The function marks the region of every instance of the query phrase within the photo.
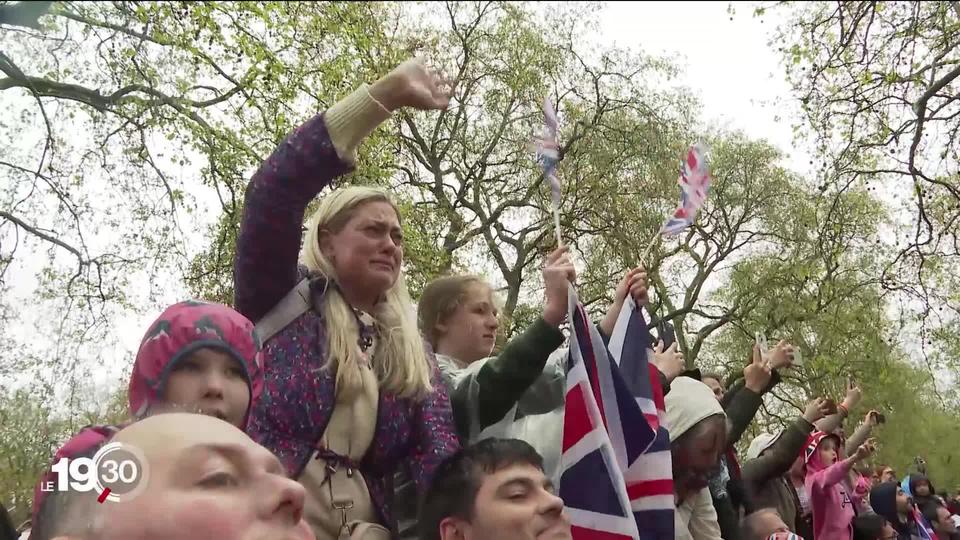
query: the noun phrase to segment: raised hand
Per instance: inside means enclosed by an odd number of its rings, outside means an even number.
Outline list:
[[[679,375],[685,368],[685,363],[683,354],[678,351],[676,341],[665,351],[663,349],[663,342],[659,341],[654,349],[651,361],[664,375],[668,381],[671,381]]]
[[[876,427],[880,422],[880,413],[875,410],[870,410],[867,414],[865,418],[864,422],[872,427]]]
[[[775,370],[791,366],[793,358],[793,346],[788,343],[784,340],[781,340],[768,355],[771,369]]]
[[[812,424],[821,419],[831,414],[832,408],[828,400],[824,398],[816,398],[808,403],[803,414],[803,418]]]
[[[619,283],[615,292],[614,299],[614,304],[622,306],[622,302],[624,302],[628,293],[634,300],[638,306],[644,306],[649,302],[648,293],[647,273],[642,265],[629,271]]]
[[[876,444],[875,439],[872,438],[867,440],[864,444],[857,448],[854,458],[858,461],[864,460],[874,453],[876,449]]]
[[[420,110],[428,110],[445,109],[449,104],[453,91],[452,83],[433,70],[429,69],[422,58],[414,58],[405,61],[375,83],[369,89],[370,95],[388,110],[393,111],[403,107],[409,107]]]
[[[862,391],[852,378],[848,380],[846,397],[844,399],[842,404],[848,411],[855,407],[862,400]]]
[[[772,377],[772,371],[769,365],[769,362],[763,359],[758,346],[754,344],[753,351],[753,361],[744,369],[745,387],[759,394],[763,392]]]
[[[543,318],[547,323],[558,328],[567,315],[568,301],[568,283],[574,283],[576,279],[576,270],[569,257],[569,247],[561,246],[548,256],[542,273],[545,287],[545,300]]]
[[[600,324],[601,329],[608,337],[612,332],[628,293],[633,297],[638,306],[643,306],[648,302],[647,287],[647,275],[645,270],[642,266],[631,270],[621,279],[615,290],[613,300]]]

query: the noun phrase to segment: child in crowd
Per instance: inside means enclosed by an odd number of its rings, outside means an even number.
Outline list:
[[[169,306],[153,323],[142,340],[135,362],[129,386],[130,413],[135,418],[142,418],[150,410],[157,407],[186,409],[217,417],[245,430],[253,403],[260,395],[263,385],[263,361],[253,323],[229,307],[217,304],[188,301]]]
[[[102,425],[85,427],[58,451],[52,463],[64,458],[91,457],[113,435],[125,426],[152,413],[167,410],[180,410],[197,412],[222,419],[241,429],[245,428],[252,405],[260,394],[263,383],[263,362],[253,323],[227,306],[211,303],[188,301],[170,306],[152,323],[142,339],[135,361],[129,385],[129,406],[130,420],[119,426]],[[49,471],[37,486],[34,497],[31,538],[37,540],[52,538],[73,506],[71,501],[76,495],[69,492],[46,492],[40,488],[56,478]]]
[[[814,537],[842,540],[850,540],[853,533],[851,523],[856,514],[857,494],[849,489],[845,480],[854,464],[867,458],[874,452],[874,446],[871,440],[857,448],[855,454],[843,460],[840,455],[841,440],[839,436],[819,431],[811,435],[805,451],[806,469],[806,478],[805,485],[813,515]]]

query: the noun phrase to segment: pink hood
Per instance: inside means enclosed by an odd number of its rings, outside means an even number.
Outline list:
[[[838,457],[839,461],[841,438],[837,435],[820,431],[816,431],[809,436],[804,451],[804,461],[806,465],[807,477],[812,473],[821,471],[828,466],[823,463],[817,450],[822,441],[828,437],[834,438],[837,445]]]
[[[254,333],[254,324],[235,310],[221,304],[187,301],[168,307],[150,327],[143,338],[136,358],[129,386],[129,401],[130,413],[136,418],[142,418],[153,404],[160,402],[168,376],[175,365],[199,348],[213,348],[230,354],[242,367],[250,392],[250,402],[243,423],[245,429],[251,411],[262,391],[264,378],[261,345]]]
[[[861,497],[850,488],[847,476],[852,463],[840,458],[839,447],[841,440],[839,436],[818,431],[811,435],[804,450],[804,457],[806,464],[805,486],[813,513],[814,537],[833,540],[848,540],[852,538],[851,522],[855,516],[855,506],[859,504]],[[829,466],[823,463],[817,449],[828,436],[834,438],[838,447],[838,460]]]
[[[50,468],[63,458],[73,458],[80,455],[93,453],[106,443],[119,428],[112,426],[101,425],[99,426],[88,426],[83,428],[76,434],[65,442],[56,452],[50,464]],[[48,468],[35,487],[32,509],[31,527],[36,529],[40,510],[48,492],[45,486],[49,483],[56,485],[58,478],[57,474]]]

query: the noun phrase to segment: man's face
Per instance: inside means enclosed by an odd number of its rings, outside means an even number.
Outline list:
[[[562,500],[554,494],[552,484],[538,468],[528,464],[516,464],[501,469],[491,474],[484,475],[476,497],[472,519],[468,521],[452,517],[444,519],[440,526],[442,540],[571,540],[571,529],[569,519],[565,512]]]
[[[909,496],[904,493],[902,489],[898,487],[897,490],[896,501],[896,505],[898,513],[906,515],[910,510],[911,500]]]
[[[688,437],[685,433],[683,439],[671,447],[674,470],[674,480],[679,494],[700,490],[707,485],[708,478],[718,467],[720,458],[726,446],[726,424],[724,416],[717,415],[706,418],[690,429],[695,436]]]
[[[888,467],[883,470],[881,477],[881,482],[896,482],[896,473],[894,469]]]
[[[129,539],[150,540],[182,539],[265,540],[312,540],[313,536],[302,515],[305,494],[302,486],[286,477],[283,467],[274,455],[227,422],[206,415],[170,413],[154,416],[136,423],[120,432],[113,440],[139,447],[149,466],[149,479],[146,489],[131,501],[100,505],[94,529],[97,540]]]
[[[715,396],[718,401],[722,400],[724,393],[724,389],[720,381],[710,377],[706,377],[701,381],[705,384],[712,390]]]
[[[947,535],[951,535],[957,531],[957,527],[953,520],[950,511],[941,505],[938,509],[938,522],[934,525],[937,533],[944,533]]]

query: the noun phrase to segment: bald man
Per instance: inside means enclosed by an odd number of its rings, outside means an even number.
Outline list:
[[[98,503],[92,496],[84,501],[85,509],[63,529],[70,532],[56,537],[63,540],[165,540],[174,538],[184,540],[218,539],[229,540],[312,540],[313,536],[302,515],[305,494],[302,486],[287,477],[279,460],[270,452],[254,442],[239,429],[225,421],[205,415],[182,413],[166,413],[147,418],[121,430],[110,440],[135,447],[142,451],[150,472],[144,490],[129,501]]]

